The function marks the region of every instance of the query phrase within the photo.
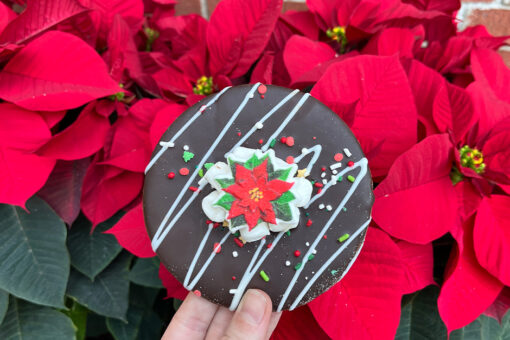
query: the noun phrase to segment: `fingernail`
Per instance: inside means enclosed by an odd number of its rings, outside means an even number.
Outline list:
[[[263,294],[256,290],[249,289],[245,294],[240,304],[239,308],[239,312],[242,318],[246,321],[254,325],[259,325],[263,320],[266,308],[267,300]]]

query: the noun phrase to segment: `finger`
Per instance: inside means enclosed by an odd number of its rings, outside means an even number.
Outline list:
[[[273,312],[271,315],[270,319],[269,326],[268,330],[266,334],[266,337],[268,340],[275,329],[279,321],[282,314],[282,312]]]
[[[187,340],[204,339],[210,324],[218,308],[218,306],[204,299],[199,297],[192,293],[189,293],[177,312],[173,317],[171,322],[164,334],[161,340],[176,340],[185,339]]]
[[[266,338],[266,334],[269,327],[269,323],[271,315],[272,305],[269,296],[265,293],[259,290],[250,289],[244,296],[238,308],[235,313],[223,339],[234,340],[261,340]]]
[[[225,332],[229,325],[233,317],[234,313],[229,310],[228,308],[221,306],[218,310],[213,319],[207,333],[206,340],[216,340],[221,338]]]

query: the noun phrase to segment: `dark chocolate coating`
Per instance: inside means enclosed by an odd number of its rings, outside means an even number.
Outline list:
[[[145,178],[143,204],[146,226],[152,239],[169,208],[211,145],[253,85],[243,85],[229,89],[182,133],[175,143],[175,148],[169,148],[150,170]],[[287,156],[299,157],[302,148],[309,148],[317,144],[322,144],[322,151],[319,158],[307,179],[321,182],[321,167],[326,167],[328,181],[331,175],[330,165],[336,163],[333,156],[347,147],[353,155],[349,158],[344,155],[341,170],[345,168],[348,160],[359,161],[364,156],[358,142],[344,122],[330,109],[311,96],[278,137],[274,148],[276,157],[285,160]],[[301,261],[308,248],[306,242],[312,243],[351,186],[345,174],[344,180],[333,186],[307,209],[300,208],[300,224],[287,235],[283,236],[248,284],[247,288],[257,288],[269,293],[275,310],[295,272],[294,266]],[[287,310],[313,275],[321,266],[341,245],[338,238],[346,233],[351,235],[370,218],[374,197],[369,169],[352,196],[326,233],[328,239],[321,239],[316,248],[317,252],[314,258],[306,264],[283,308]],[[198,247],[208,227],[206,223],[207,218],[202,209],[201,202],[213,189],[208,185],[182,215],[157,250],[157,254],[169,270],[181,282],[183,282]],[[205,299],[229,307],[233,296],[228,290],[236,288],[258,246],[258,241],[247,243],[241,249],[230,236],[193,289],[199,290]],[[213,163],[220,161],[226,162],[224,156],[242,136],[238,136],[239,131],[243,136],[273,107],[292,91],[281,87],[268,85],[264,98],[256,91],[207,161]],[[299,305],[306,304],[338,282],[350,261],[359,251],[364,241],[365,230],[327,268],[300,301]],[[299,92],[265,122],[263,128],[255,132],[242,146],[254,149],[260,148],[259,139],[267,140],[275,131],[304,94]],[[169,128],[162,137],[161,141],[168,141],[214,94],[185,111]],[[212,231],[193,272],[194,277],[212,252],[214,243],[219,241],[228,230],[221,226]],[[184,144],[189,146],[189,151],[196,155],[186,164],[182,156]],[[293,136],[296,144],[292,148],[278,141],[283,136]],[[187,190],[176,211],[180,209],[192,194],[192,190]],[[313,154],[309,154],[298,164],[300,170],[307,165]],[[181,176],[178,170],[186,166],[191,171],[189,176]],[[267,283],[258,273],[262,269],[271,278]],[[333,211],[317,208],[321,203],[333,206]],[[265,240],[270,244],[278,233],[271,233]],[[361,169],[357,168],[348,173],[356,177]],[[166,176],[170,172],[175,172],[175,178],[170,179]],[[191,185],[198,187],[199,175]],[[300,257],[293,256],[296,249],[302,253]],[[308,219],[314,221],[310,227],[305,226]],[[237,251],[239,257],[233,258],[232,251]],[[154,151],[153,156],[160,150],[159,144]],[[290,266],[284,265],[287,260],[291,262]],[[318,191],[315,186],[312,196]],[[332,270],[339,271],[332,275]]]

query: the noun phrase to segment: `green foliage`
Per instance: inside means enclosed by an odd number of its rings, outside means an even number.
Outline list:
[[[0,326],[0,339],[5,340],[22,340],[26,339],[51,340],[65,340],[76,339],[75,334],[75,328],[70,318],[58,311],[52,308],[33,304],[11,296],[9,300],[9,308],[3,322]]]
[[[22,208],[4,204],[0,205],[0,273],[0,288],[15,296],[43,305],[64,308],[64,295],[69,274],[70,262],[65,243],[67,231],[64,223],[44,201],[38,197],[34,197],[27,202],[28,213]]]
[[[8,306],[9,294],[6,292],[0,289],[0,324],[1,324],[7,311]]]
[[[159,277],[159,267],[160,261],[156,256],[152,258],[138,258],[135,263],[129,274],[130,281],[136,284],[143,286],[158,288],[164,288]]]
[[[75,301],[74,301],[70,309],[62,312],[67,315],[72,321],[76,329],[76,340],[84,340],[86,335],[86,326],[87,322],[88,310],[84,307]]]
[[[114,235],[102,233],[111,228],[120,218],[120,214],[116,215],[107,221],[98,225],[92,233],[91,229],[92,225],[85,217],[80,216],[70,229],[67,240],[67,244],[71,259],[71,263],[73,267],[83,274],[94,280],[95,276],[108,266],[113,259],[119,254],[122,248],[118,243]]]

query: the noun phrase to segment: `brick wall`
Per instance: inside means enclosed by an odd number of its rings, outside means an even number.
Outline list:
[[[490,33],[494,35],[510,35],[510,0],[462,0],[462,6],[458,13],[457,17],[459,21],[459,28],[463,29],[469,26],[481,24],[485,25]],[[217,4],[220,0],[179,0],[176,9],[178,14],[198,13],[205,17],[209,17]],[[305,0],[284,0],[283,11],[290,10],[304,10],[306,7]],[[510,47],[503,47],[500,51],[510,68]]]

